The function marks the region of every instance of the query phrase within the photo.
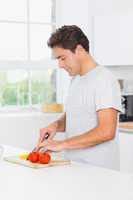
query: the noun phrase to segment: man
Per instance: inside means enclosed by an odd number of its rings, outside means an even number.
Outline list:
[[[104,67],[97,64],[89,53],[89,42],[87,38],[80,28],[74,25],[70,26],[64,26],[56,30],[51,36],[48,42],[48,46],[52,48],[53,54],[58,61],[59,67],[67,71],[72,78],[66,105],[66,112],[62,117],[45,128],[41,129],[39,141],[37,147],[46,147],[48,150],[56,152],[61,151],[65,151],[65,155],[68,159],[108,168],[119,170],[119,156],[118,137],[116,132],[118,117],[118,113],[121,109],[120,92],[119,84],[113,75]],[[53,138],[57,132],[62,132],[66,131],[67,138],[65,140],[61,141],[54,140]],[[49,138],[45,141],[45,135],[49,132]]]

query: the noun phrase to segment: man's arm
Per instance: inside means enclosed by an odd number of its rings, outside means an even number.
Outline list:
[[[64,148],[67,149],[78,149],[91,147],[113,139],[115,136],[116,129],[117,123],[117,121],[118,111],[112,108],[110,108],[108,109],[99,110],[98,113],[98,126],[90,131],[78,136],[72,137],[64,141]]]
[[[53,140],[54,135],[55,137],[56,132],[63,132],[65,131],[66,123],[66,113],[64,113],[58,120],[48,125],[47,127],[40,129],[40,135],[36,149],[40,149],[38,148],[41,147],[43,143],[43,145],[44,146],[43,142],[44,143],[46,143],[46,140],[45,138],[46,134],[49,134],[49,139],[47,141],[49,140]]]
[[[100,110],[98,112],[98,123],[97,127],[85,133],[80,134],[82,135],[72,137],[63,141],[51,140],[47,140],[47,142],[42,142],[40,145],[40,147],[46,147],[48,150],[53,151],[61,151],[67,149],[67,150],[76,149],[82,149],[91,147],[102,143],[110,140],[114,139],[116,131],[117,121],[118,111],[112,108],[108,108],[110,109],[106,109]],[[62,122],[61,124],[63,124]]]
[[[53,124],[56,128],[56,132],[64,132],[66,128],[66,113],[64,113],[60,118],[51,124],[52,126]]]

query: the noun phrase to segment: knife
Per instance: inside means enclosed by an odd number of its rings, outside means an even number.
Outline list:
[[[48,150],[44,147],[40,147],[37,151],[36,148],[37,150],[36,146],[32,151],[33,152],[40,151],[40,149],[42,153],[43,151],[43,153],[47,151]],[[49,137],[51,135],[47,132],[45,135],[45,136],[46,141]],[[42,149],[43,150],[41,150],[41,149]]]

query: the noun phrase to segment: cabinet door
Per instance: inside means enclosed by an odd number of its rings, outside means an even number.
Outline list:
[[[100,63],[98,64],[109,65],[133,65],[133,27],[132,25],[133,17],[132,15],[128,15],[126,16],[98,16],[94,17],[94,53],[96,60]]]
[[[133,133],[123,132],[119,132],[120,144],[120,171],[128,173],[133,173],[133,155],[132,157],[133,153]]]

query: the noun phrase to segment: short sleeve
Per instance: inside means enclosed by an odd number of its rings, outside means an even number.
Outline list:
[[[97,84],[95,96],[96,111],[101,110],[99,109],[113,108],[121,112],[122,112],[121,97],[121,95],[120,86],[118,82],[114,77],[107,76],[105,77],[104,75],[103,79],[100,79]]]

